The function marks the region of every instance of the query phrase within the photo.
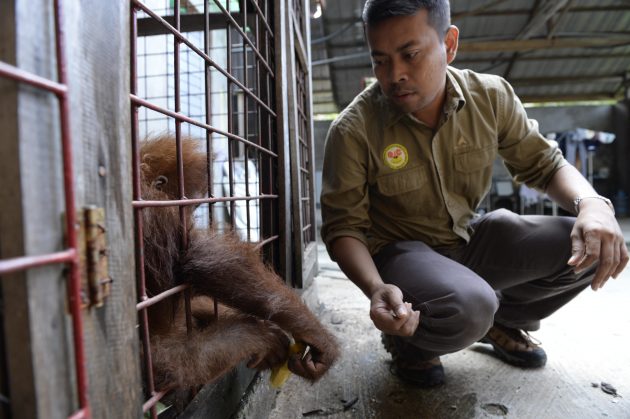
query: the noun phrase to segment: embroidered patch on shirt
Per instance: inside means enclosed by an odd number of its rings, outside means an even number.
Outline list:
[[[407,150],[403,145],[397,144],[391,144],[385,148],[383,155],[383,159],[385,164],[391,168],[397,170],[405,167],[408,162],[408,154]]]

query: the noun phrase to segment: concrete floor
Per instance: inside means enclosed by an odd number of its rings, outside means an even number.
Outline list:
[[[623,419],[630,418],[630,268],[600,291],[586,290],[571,303],[545,321],[540,331],[533,334],[543,345],[549,357],[547,367],[539,370],[524,370],[504,364],[493,356],[489,346],[480,344],[442,358],[448,382],[440,388],[428,390],[411,387],[401,382],[389,372],[390,358],[380,343],[380,332],[373,327],[368,315],[369,303],[366,297],[345,277],[320,246],[319,252],[320,274],[314,281],[323,310],[322,320],[335,332],[343,346],[343,357],[320,382],[313,385],[292,376],[280,391],[270,418],[279,419],[310,417],[345,418],[450,418],[454,419],[503,417],[524,419],[607,418]],[[611,383],[622,397],[615,397],[602,391],[601,382]],[[630,241],[630,220],[623,220],[623,227]]]

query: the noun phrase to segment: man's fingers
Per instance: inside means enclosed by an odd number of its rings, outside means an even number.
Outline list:
[[[614,254],[619,250],[613,241],[608,240],[606,241],[592,240],[592,242],[596,243],[600,246],[597,250],[597,257],[594,261],[598,261],[598,266],[593,280],[591,286],[592,290],[597,290],[602,287],[610,276],[612,268],[616,266],[618,262],[614,262],[616,257],[618,261],[619,256]],[[590,250],[588,246],[591,242],[587,240],[587,252],[588,254]],[[581,272],[589,267],[587,266],[580,270]],[[594,248],[592,251],[596,252]]]
[[[403,330],[406,336],[413,336],[415,333],[419,325],[420,317],[420,312],[418,311],[413,311],[411,315],[405,324],[404,323]]]
[[[571,236],[572,242],[572,254],[570,258],[567,263],[568,265],[573,266],[578,265],[580,261],[584,258],[585,254],[585,246],[580,234],[574,231]]]
[[[586,236],[584,242],[584,256],[578,262],[574,269],[575,273],[579,273],[591,267],[595,263],[597,262],[600,257],[601,247],[602,242],[599,237],[591,234]]]
[[[616,271],[620,263],[620,246],[615,242],[611,245],[613,254],[612,258],[612,262],[610,267],[603,281],[600,285],[601,289],[605,284]]]
[[[615,271],[612,275],[612,277],[616,279],[618,275],[622,272],[628,263],[629,259],[628,250],[623,240],[622,239],[620,246],[619,245],[620,253],[620,261]]]

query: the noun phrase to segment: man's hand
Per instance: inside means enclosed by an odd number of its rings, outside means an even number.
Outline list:
[[[574,272],[579,273],[600,262],[590,287],[595,291],[603,287],[610,277],[616,278],[627,265],[629,256],[621,230],[611,210],[605,203],[598,199],[589,199],[581,202],[579,214],[571,234],[572,244],[572,255],[568,262],[569,265],[574,266]]]
[[[412,336],[415,332],[419,324],[420,318],[420,312],[413,310],[411,304],[403,301],[403,296],[401,290],[396,286],[389,284],[384,284],[372,293],[371,300],[370,316],[375,326],[386,334],[402,336]]]

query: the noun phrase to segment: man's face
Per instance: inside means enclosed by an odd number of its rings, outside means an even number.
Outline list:
[[[367,25],[366,32],[371,53],[374,73],[384,93],[394,105],[406,113],[411,113],[418,117],[431,108],[442,105],[445,91],[446,67],[453,60],[457,46],[458,29],[452,26],[445,39],[441,40],[435,29],[428,24],[426,10],[422,10],[411,16],[398,16],[389,18],[374,25]]]

